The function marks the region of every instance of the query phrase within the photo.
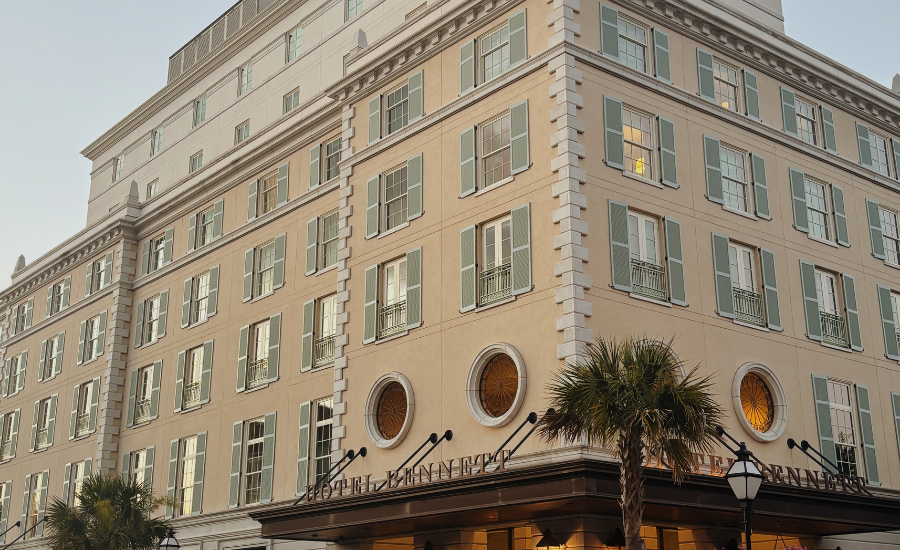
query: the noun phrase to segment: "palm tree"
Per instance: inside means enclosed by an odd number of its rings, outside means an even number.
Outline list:
[[[587,444],[613,449],[620,460],[621,505],[627,550],[642,550],[645,546],[640,534],[644,496],[642,468],[646,456],[664,456],[673,473],[674,481],[679,484],[691,467],[693,453],[706,453],[712,450],[716,426],[721,422],[722,410],[710,394],[710,377],[697,379],[695,369],[682,379],[682,362],[672,348],[672,341],[630,337],[620,342],[601,338],[585,346],[583,357],[568,363],[554,374],[548,388],[554,413],[549,413],[542,419],[539,432],[544,441],[565,440],[583,440]]]
[[[50,548],[54,550],[154,550],[170,526],[165,520],[150,517],[158,508],[166,503],[165,497],[154,497],[149,483],[140,483],[114,473],[103,474],[97,473],[85,479],[79,491],[78,503],[72,506],[54,497],[46,516]]]

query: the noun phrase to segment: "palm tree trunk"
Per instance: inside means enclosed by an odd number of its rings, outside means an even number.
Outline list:
[[[639,430],[623,431],[618,442],[618,453],[621,461],[620,468],[621,504],[622,508],[624,532],[627,550],[645,550],[645,545],[640,535],[640,530],[642,522],[644,491],[642,473],[643,451],[643,442]]]

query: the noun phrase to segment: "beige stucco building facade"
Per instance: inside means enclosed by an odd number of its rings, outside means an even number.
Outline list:
[[[728,417],[724,428],[769,467],[754,520],[759,543],[799,542],[813,549],[885,548],[899,543],[900,477],[900,379],[897,308],[900,301],[900,95],[784,36],[779,0],[328,0],[243,0],[171,57],[167,85],[82,152],[94,163],[86,228],[44,256],[18,266],[0,297],[2,380],[0,399],[0,532],[22,520],[4,539],[22,548],[46,547],[39,521],[52,497],[72,500],[88,472],[120,471],[148,482],[175,502],[168,510],[183,548],[323,548],[327,545],[532,549],[548,527],[567,548],[612,547],[619,517],[614,459],[602,450],[527,439],[501,471],[479,477],[458,458],[493,452],[530,416],[544,414],[551,375],[596,336],[646,335],[674,340],[680,357],[712,381]],[[720,474],[730,455],[724,447],[718,455],[697,457],[697,472],[679,489],[658,465],[648,468],[647,545],[660,550],[722,547],[739,534],[738,507]],[[375,490],[390,470],[450,429],[424,462],[438,477]],[[807,441],[847,477],[832,476],[788,440]],[[329,497],[308,488],[326,475]],[[505,448],[509,450],[531,429],[528,423]]]

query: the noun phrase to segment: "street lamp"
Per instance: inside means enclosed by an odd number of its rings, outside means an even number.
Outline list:
[[[173,530],[170,528],[167,533],[166,537],[161,540],[159,546],[159,550],[178,550],[180,547],[180,545],[175,537]]]
[[[561,546],[557,540],[552,534],[549,528],[543,532],[542,537],[536,545],[536,548],[541,549],[549,550],[551,548],[557,548]]]
[[[763,480],[763,477],[756,465],[750,460],[751,454],[747,449],[745,443],[741,442],[736,453],[737,459],[728,470],[725,477],[739,502],[744,514],[744,523],[746,543],[746,550],[751,550],[750,506],[755,498]]]

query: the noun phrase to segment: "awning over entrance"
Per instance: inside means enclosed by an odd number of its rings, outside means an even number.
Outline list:
[[[251,512],[250,516],[261,523],[261,536],[267,538],[348,542],[409,536],[421,531],[461,528],[489,528],[493,525],[533,521],[577,514],[620,516],[618,466],[613,463],[590,460],[577,461],[466,476],[341,497]],[[754,531],[818,536],[895,530],[900,528],[900,500],[842,491],[840,485],[832,491],[769,482],[764,483],[754,504]],[[739,522],[740,508],[724,478],[694,474],[680,486],[674,485],[669,471],[645,468],[645,523],[697,527],[708,527]]]

